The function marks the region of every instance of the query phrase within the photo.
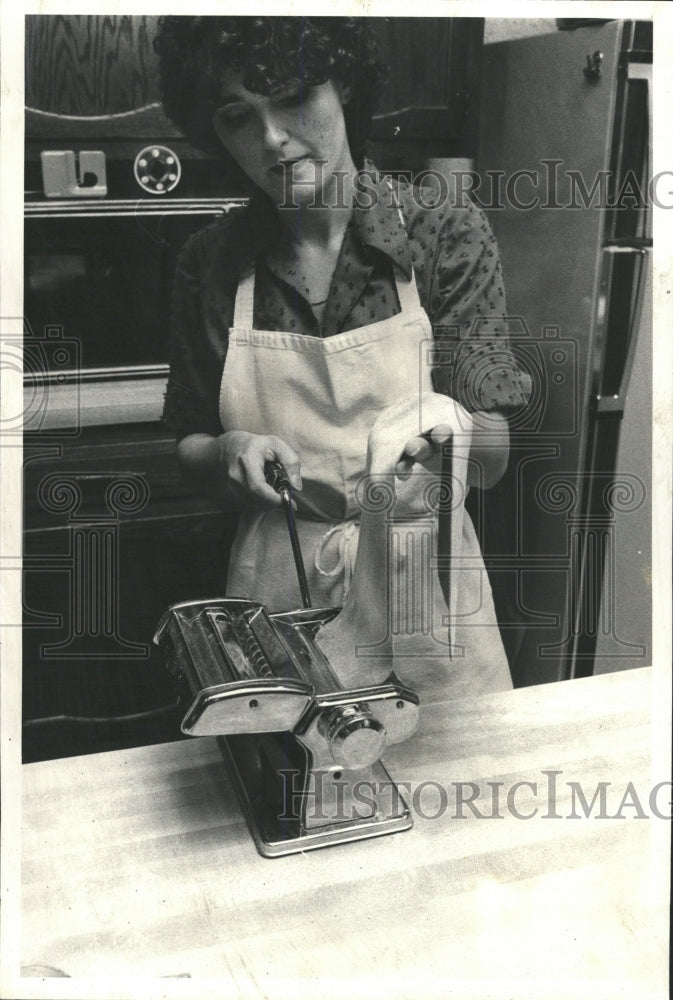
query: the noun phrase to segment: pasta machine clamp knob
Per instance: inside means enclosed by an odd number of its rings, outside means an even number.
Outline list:
[[[332,759],[336,764],[345,768],[357,768],[371,765],[381,756],[386,744],[386,732],[379,720],[375,718],[367,706],[357,705],[335,709],[324,721],[324,727]]]

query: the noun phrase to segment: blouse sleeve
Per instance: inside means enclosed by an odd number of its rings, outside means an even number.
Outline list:
[[[446,393],[459,401],[468,411],[511,410],[525,405],[531,393],[531,377],[519,369],[510,344],[502,271],[496,242],[486,217],[476,205],[469,202],[464,206],[449,209],[441,220],[436,257],[429,290],[430,312],[436,347],[433,375],[436,391]]]
[[[212,295],[208,288],[208,277],[213,249],[208,228],[193,235],[182,250],[177,263],[173,288],[170,342],[170,369],[164,404],[163,421],[176,435],[178,440],[192,433],[221,434],[222,429],[219,418],[219,389],[226,351],[227,333],[231,320],[222,309],[217,317],[218,322],[214,324],[209,302]]]

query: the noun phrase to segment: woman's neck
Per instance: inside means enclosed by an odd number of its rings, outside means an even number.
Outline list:
[[[325,183],[313,200],[296,206],[279,208],[278,212],[281,224],[286,233],[294,244],[317,247],[340,247],[353,210],[353,196],[355,189],[355,166],[351,163],[352,169],[331,178],[332,184]]]

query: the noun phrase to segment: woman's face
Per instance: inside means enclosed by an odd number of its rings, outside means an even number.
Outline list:
[[[354,167],[347,138],[343,112],[343,88],[332,80],[318,86],[285,88],[271,96],[255,94],[246,89],[237,75],[225,79],[221,103],[214,117],[214,126],[222,144],[251,180],[277,203],[300,205],[310,203],[332,205],[328,195],[337,191],[336,171],[352,172]]]

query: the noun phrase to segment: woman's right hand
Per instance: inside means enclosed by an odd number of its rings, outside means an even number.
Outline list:
[[[244,431],[234,430],[223,433],[217,440],[219,451],[219,465],[234,495],[247,502],[253,497],[259,506],[277,506],[281,503],[278,493],[267,483],[265,475],[265,464],[269,461],[278,461],[284,466],[293,490],[301,490],[302,486],[299,455],[280,438],[274,435],[259,435]]]
[[[300,460],[296,452],[281,439],[273,435],[260,435],[234,430],[216,436],[200,433],[189,435],[178,442],[177,455],[183,478],[197,491],[210,496],[222,503],[239,505],[250,504],[252,498],[258,505],[271,507],[280,505],[280,497],[266,482],[264,468],[266,462],[276,460],[284,466],[294,489],[301,490]]]

